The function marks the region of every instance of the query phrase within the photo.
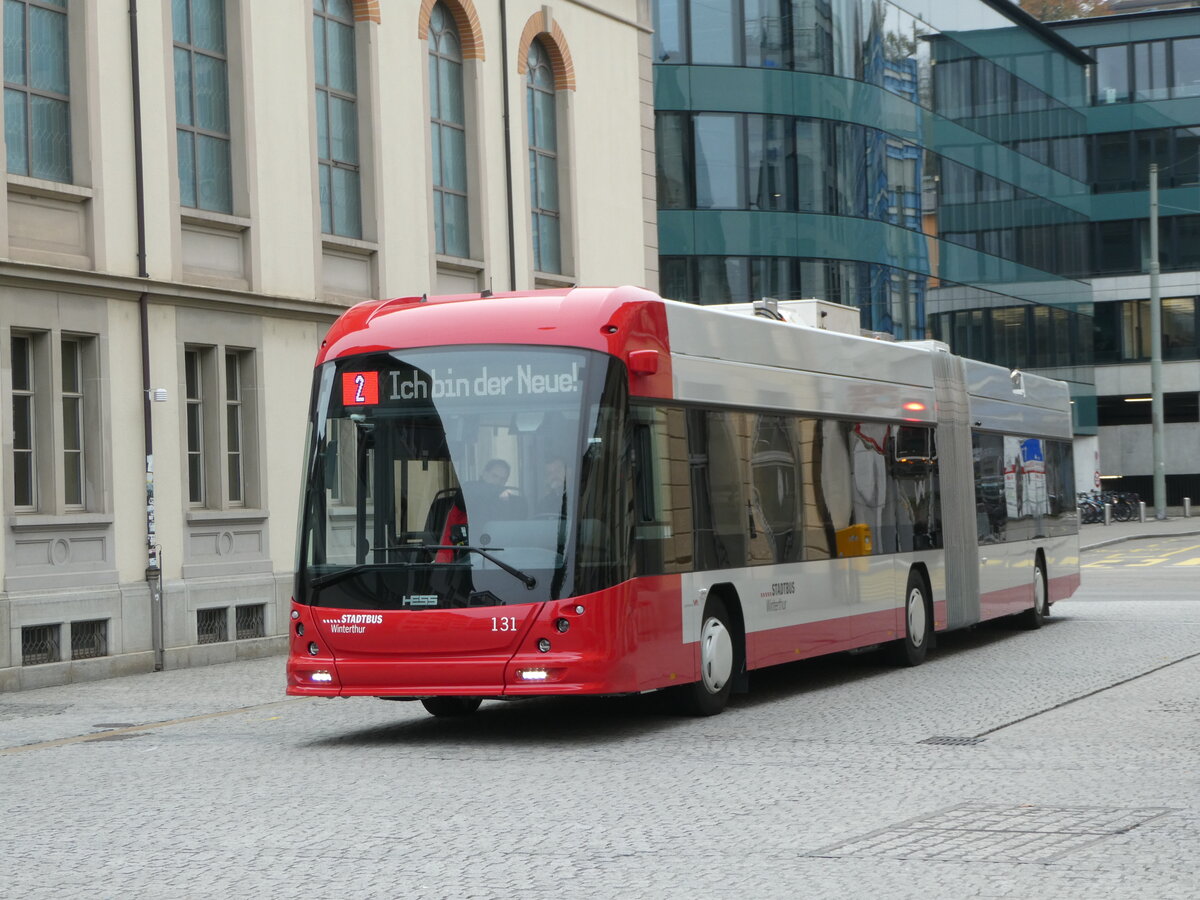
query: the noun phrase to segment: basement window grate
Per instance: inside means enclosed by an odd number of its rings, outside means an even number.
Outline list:
[[[236,629],[236,640],[244,640],[265,637],[265,604],[254,604],[237,606],[235,611]]]
[[[60,640],[61,624],[26,626],[22,628],[22,664],[28,666],[58,662],[61,658]]]
[[[197,644],[219,643],[228,641],[228,607],[214,608],[197,610]]]
[[[80,660],[108,656],[107,632],[108,620],[88,620],[71,623],[71,660]]]

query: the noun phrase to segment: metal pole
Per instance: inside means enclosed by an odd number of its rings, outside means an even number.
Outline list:
[[[1165,474],[1163,443],[1164,415],[1162,379],[1162,323],[1160,294],[1158,168],[1157,163],[1151,163],[1149,170],[1150,214],[1149,226],[1150,250],[1149,270],[1150,292],[1151,391],[1153,478],[1153,495],[1156,518],[1163,521],[1166,517]]]

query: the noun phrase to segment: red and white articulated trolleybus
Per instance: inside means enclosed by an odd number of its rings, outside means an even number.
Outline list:
[[[955,357],[936,342],[896,343],[857,334],[857,311],[818,301],[707,308],[666,300],[644,289],[570,289],[489,296],[412,297],[360,304],[340,317],[322,343],[316,365],[287,677],[289,695],[419,698],[435,716],[472,712],[483,698],[632,693],[671,688],[685,710],[716,714],[759,667],[881,644],[902,664],[920,664],[937,632],[1011,615],[1034,627],[1080,582],[1068,391],[1063,383]],[[821,327],[849,313],[853,334]]]

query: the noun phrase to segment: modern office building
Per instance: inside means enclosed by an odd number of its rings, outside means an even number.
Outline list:
[[[340,311],[364,297],[594,283],[657,283],[649,8],[643,0],[498,0],[352,0],[182,0],[120,4],[73,0],[6,0],[3,21],[7,173],[0,198],[0,573],[0,690],[257,655],[282,648],[289,600],[311,368],[322,333]]]
[[[1163,266],[1173,355],[1195,354],[1194,258],[1199,251],[1194,196],[1196,100],[1183,96],[1200,62],[1200,40],[1183,37],[1160,51],[1137,43],[1199,32],[1178,29],[1200,17],[1193,13],[1108,17],[1046,27],[1003,0],[973,0],[952,4],[915,0],[832,0],[656,0],[655,74],[663,292],[705,304],[810,295],[859,307],[863,329],[904,337],[931,337],[947,341],[955,352],[1068,380],[1074,397],[1078,488],[1091,488],[1102,474],[1147,475],[1149,433],[1108,432],[1117,405],[1122,416],[1148,416],[1148,408],[1114,401],[1148,390],[1146,366],[1113,366],[1122,354],[1144,354],[1146,307],[1146,190],[1133,183],[1136,152],[1170,154],[1172,179],[1164,195]],[[1187,364],[1171,367],[1169,394],[1171,502],[1178,503],[1197,443],[1195,376]],[[1145,96],[1093,82],[1090,49],[1101,45],[1097,78],[1115,70],[1118,53],[1128,74],[1146,69],[1155,80]],[[1112,145],[1129,147],[1119,162]]]
[[[1151,421],[1150,258],[1150,168],[1157,164],[1161,320],[1162,324],[1163,464],[1167,505],[1178,506],[1186,496],[1200,504],[1200,148],[1200,9],[1178,9],[1054,23],[1055,32],[1083,49],[1096,60],[1090,84],[1090,102],[1085,110],[1094,192],[1090,214],[1099,238],[1091,276],[1095,303],[1095,387],[1098,398],[1099,456],[1106,487],[1136,491],[1150,501],[1154,467]]]
[[[1090,372],[1091,292],[1086,281],[1092,244],[1085,136],[1088,56],[1004,0],[949,4],[919,0],[656,1],[655,50],[661,274],[664,293],[704,303],[813,296],[859,307],[863,328],[901,338],[934,336],[950,341],[956,352],[1063,377],[1074,384],[1078,432],[1095,431]]]

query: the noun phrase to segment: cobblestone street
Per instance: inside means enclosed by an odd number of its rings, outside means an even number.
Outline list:
[[[1021,632],[999,624],[945,636],[924,666],[890,670],[874,653],[807,662],[754,674],[750,690],[715,719],[675,718],[656,695],[615,700],[488,702],[469,720],[433,720],[417,703],[283,698],[283,658],[183,670],[0,696],[0,813],[9,824],[0,882],[9,897],[707,897],[733,893],[754,897],[1193,897],[1200,878],[1200,769],[1195,745],[1200,715],[1200,602],[1188,567],[1084,569],[1084,587],[1038,632]],[[1164,553],[1197,545],[1196,537],[1162,535]]]

